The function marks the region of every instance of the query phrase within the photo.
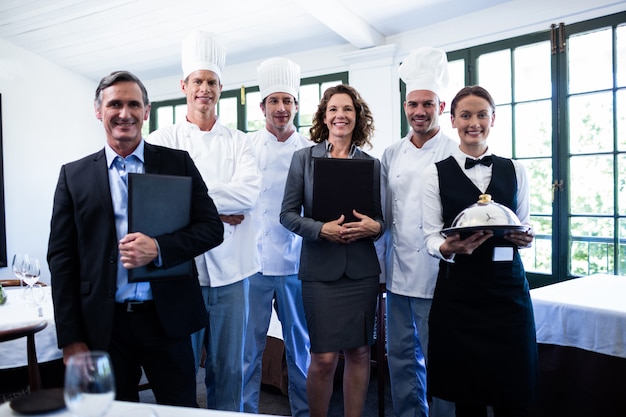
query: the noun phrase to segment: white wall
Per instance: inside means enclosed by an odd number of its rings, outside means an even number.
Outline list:
[[[17,252],[26,252],[42,261],[42,281],[49,282],[49,273],[45,259],[46,255],[53,196],[61,165],[93,152],[104,145],[104,132],[93,111],[93,98],[96,86],[94,82],[81,77],[12,44],[0,39],[0,91],[2,102],[2,122],[6,228],[8,268],[0,268],[0,278],[7,279],[14,278],[10,267],[13,254]]]

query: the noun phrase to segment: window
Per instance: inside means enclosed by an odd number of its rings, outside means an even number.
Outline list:
[[[527,168],[531,184],[531,221],[537,234],[533,248],[521,251],[531,286],[537,286],[577,276],[598,273],[626,275],[626,12],[565,27],[561,24],[545,32],[448,53],[451,85],[465,79],[467,85],[480,84],[491,93],[497,105],[495,126],[490,135],[489,146],[495,154],[516,159]],[[457,135],[448,129],[448,118],[443,117],[442,127],[452,138]]]
[[[184,119],[186,115],[187,109],[185,97],[181,99],[171,100],[151,103],[151,109],[148,123],[144,123],[144,130],[147,125],[149,128],[149,132],[142,132],[144,136],[160,127],[174,124]]]
[[[567,78],[567,83],[563,85],[567,115],[563,128],[563,153],[568,150],[561,177],[565,179],[564,188],[569,204],[560,211],[567,219],[568,233],[562,241],[567,241],[568,255],[570,261],[568,273],[574,275],[585,275],[595,273],[610,273],[626,275],[626,162],[625,107],[626,81],[624,77],[626,58],[626,19],[623,13],[614,23],[604,19],[598,20],[598,25],[582,24],[567,37],[567,50],[563,60],[562,76]]]
[[[235,90],[223,91],[217,106],[217,110],[221,123],[231,128],[247,132],[256,131],[265,125],[265,120],[260,108],[260,94],[258,86]],[[299,103],[299,111],[294,122],[300,133],[307,136],[312,123],[313,116],[316,111],[322,94],[328,87],[343,83],[348,83],[348,72],[301,79]],[[152,103],[149,126],[150,132],[167,125],[174,124],[184,119],[186,112],[186,98]],[[145,137],[148,132],[143,132]]]
[[[307,79],[306,85],[304,79],[302,83],[299,94],[299,111],[296,125],[300,133],[305,136],[309,137],[309,129],[312,127],[313,117],[317,110],[318,105],[325,90],[330,87],[343,83],[348,84],[348,73],[342,73],[323,77],[318,77]]]
[[[524,164],[528,172],[530,181],[531,221],[537,235],[532,248],[520,251],[527,271],[550,274],[552,267],[552,233],[553,235],[551,186],[552,180],[552,120],[551,46],[549,38],[546,34],[527,43],[517,44],[508,48],[479,54],[476,60],[476,83],[486,88],[492,95],[496,104],[496,117],[495,126],[490,137],[490,147],[495,154],[516,159]]]
[[[223,92],[220,97],[217,107],[217,112],[219,116],[221,123],[226,126],[233,129],[237,129],[238,125],[238,120],[240,119],[238,109],[238,101],[237,94],[239,93],[238,89],[233,91]]]

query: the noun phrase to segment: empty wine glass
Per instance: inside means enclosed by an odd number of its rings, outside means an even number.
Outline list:
[[[32,287],[39,280],[40,272],[40,265],[39,260],[35,258],[31,258],[29,263],[25,265],[25,268],[23,264],[23,280],[27,285],[28,287]]]
[[[110,359],[106,352],[93,351],[78,353],[70,357],[66,366],[64,393],[65,402],[69,410],[77,417],[102,417],[106,413],[115,397],[115,385],[113,371]]]
[[[13,258],[12,265],[12,269],[14,274],[20,281],[21,286],[24,278],[24,275],[27,269],[30,262],[29,255],[27,254],[15,254]]]

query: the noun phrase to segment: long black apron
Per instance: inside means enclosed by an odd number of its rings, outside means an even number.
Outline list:
[[[537,353],[534,322],[528,284],[517,248],[513,248],[513,261],[493,261],[494,247],[513,247],[511,243],[501,238],[492,237],[471,255],[456,255],[453,263],[441,261],[430,317],[428,388],[431,395],[451,401],[473,404],[512,406],[529,404],[534,396],[537,374]],[[477,201],[481,193],[466,176],[452,157],[439,163],[438,168],[445,227],[449,227],[457,213]],[[487,191],[495,201],[515,210],[517,185],[514,168],[510,160],[494,157],[492,179]]]

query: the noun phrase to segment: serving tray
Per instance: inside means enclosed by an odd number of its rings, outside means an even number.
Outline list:
[[[478,231],[492,231],[495,237],[501,237],[510,232],[526,232],[530,230],[530,226],[524,225],[481,225],[483,226],[460,227],[454,227],[446,228],[441,231],[441,234],[445,237],[456,234],[460,234],[462,239],[463,239]]]

